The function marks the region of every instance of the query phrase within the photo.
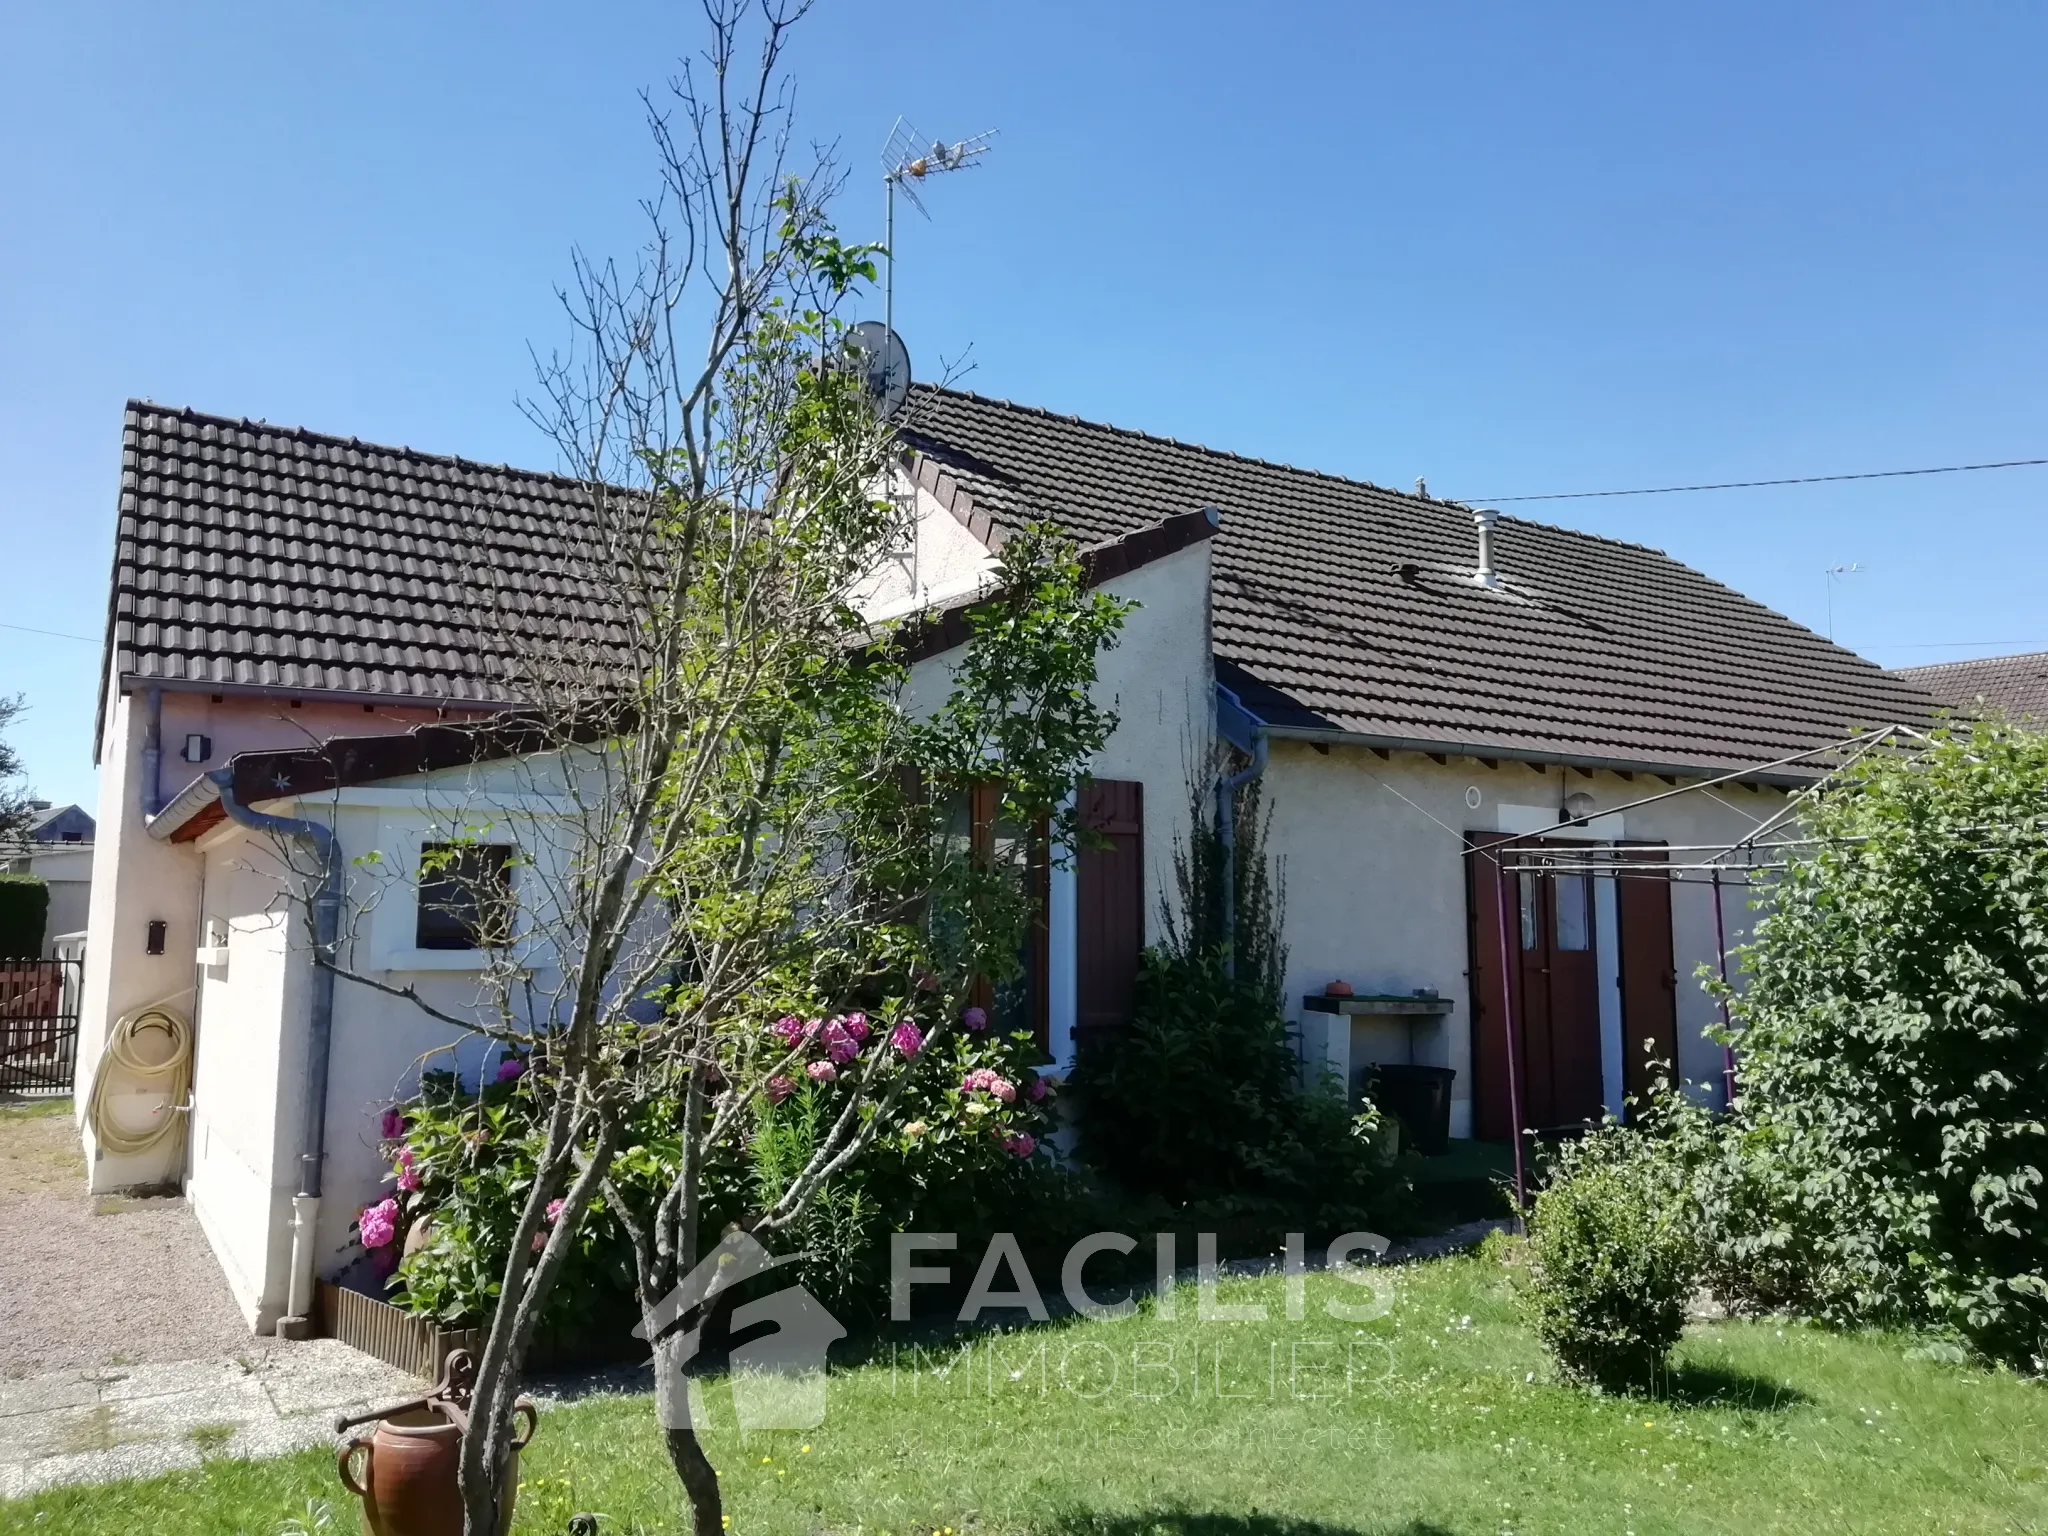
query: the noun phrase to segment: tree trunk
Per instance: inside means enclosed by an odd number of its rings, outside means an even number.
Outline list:
[[[470,1430],[463,1435],[458,1465],[458,1481],[464,1513],[464,1536],[498,1536],[502,1524],[499,1513],[504,1487],[505,1460],[489,1456],[489,1438],[482,1420],[472,1415]]]
[[[692,1536],[723,1536],[722,1502],[718,1477],[705,1454],[694,1428],[665,1428],[665,1439],[671,1462],[685,1488],[692,1509]]]
[[[705,1453],[697,1433],[697,1416],[688,1364],[697,1352],[697,1331],[675,1332],[657,1342],[653,1350],[657,1416],[673,1466],[691,1505],[693,1536],[724,1536],[719,1479]]]

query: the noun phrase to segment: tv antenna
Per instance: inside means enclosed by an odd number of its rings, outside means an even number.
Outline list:
[[[898,118],[881,152],[886,193],[885,230],[886,273],[884,326],[893,339],[894,221],[898,187],[921,214],[930,217],[918,192],[918,184],[936,175],[972,168],[988,150],[998,130],[993,129],[949,144],[941,140],[926,141],[903,117]],[[901,345],[885,357],[879,391],[885,397],[892,392],[894,359]]]
[[[1831,642],[1834,638],[1833,621],[1833,597],[1837,581],[1850,575],[1861,573],[1863,569],[1860,563],[1852,562],[1829,567],[1824,570],[1827,599],[1827,637]]]

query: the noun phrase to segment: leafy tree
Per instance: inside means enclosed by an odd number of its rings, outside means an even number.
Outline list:
[[[24,697],[17,695],[12,697],[0,697],[0,845],[24,836],[34,819],[31,793],[17,782],[24,775],[19,753],[4,735],[27,708]]]
[[[1748,985],[1730,998],[1740,1070],[1740,1099],[1701,1184],[1722,1239],[1719,1263],[1769,1299],[1794,1296],[1842,1323],[1887,1319],[1957,1330],[1987,1354],[2042,1369],[2048,1353],[2048,1223],[2041,1206],[2048,1161],[2048,737],[1990,720],[1939,732],[1924,749],[1871,754],[1810,795],[1802,811],[1811,847],[1764,896],[1754,940],[1741,955]]]

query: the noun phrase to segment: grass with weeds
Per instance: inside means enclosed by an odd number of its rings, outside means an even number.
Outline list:
[[[2048,1393],[2037,1383],[1910,1353],[1915,1340],[1891,1334],[1842,1335],[1778,1320],[1695,1324],[1660,1395],[1604,1398],[1558,1384],[1513,1307],[1510,1272],[1491,1254],[1395,1271],[1390,1311],[1369,1321],[1333,1321],[1323,1303],[1363,1297],[1336,1276],[1309,1276],[1304,1317],[1289,1321],[1280,1277],[1223,1282],[1221,1302],[1265,1305],[1267,1321],[1201,1321],[1194,1288],[1182,1287],[1170,1321],[1149,1302],[1128,1321],[1076,1321],[911,1347],[883,1342],[864,1363],[834,1372],[827,1422],[812,1432],[738,1433],[729,1383],[711,1386],[712,1444],[736,1534],[885,1536],[1498,1536],[1502,1533],[2048,1532]],[[256,1463],[214,1458],[202,1469],[138,1483],[59,1490],[0,1507],[0,1528],[111,1536],[137,1531],[273,1536],[325,1509],[336,1531],[356,1525],[325,1454]],[[520,1536],[558,1536],[573,1511],[597,1511],[607,1533],[685,1529],[647,1397],[596,1398],[548,1412],[523,1464]]]

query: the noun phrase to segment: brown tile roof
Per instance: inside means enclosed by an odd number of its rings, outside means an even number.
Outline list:
[[[604,639],[617,632],[615,615],[577,571],[589,568],[578,538],[589,519],[589,497],[575,480],[131,401],[125,418],[118,526],[109,602],[107,641],[116,677],[198,686],[376,694],[432,704],[496,704],[510,701],[506,657],[525,640]]]
[[[1475,549],[1469,513],[1457,506],[930,386],[918,391],[908,438],[984,533],[1049,514],[1085,544],[1113,544],[1210,504],[1224,513],[1215,556],[1215,635],[1220,672],[1269,723],[1400,744],[1669,767],[1753,764],[1827,743],[1853,725],[1923,718],[1929,705],[1918,689],[1654,550],[1504,517],[1494,539],[1504,588],[1485,592],[1460,579]],[[571,479],[134,402],[125,420],[120,511],[107,623],[112,677],[198,687],[371,694],[416,702],[490,707],[514,701],[510,657],[523,644],[623,640],[617,614],[590,580],[588,491]]]
[[[2034,652],[1899,669],[1893,674],[1932,696],[1943,707],[1965,714],[1978,712],[1980,706],[1988,706],[2015,719],[2048,725],[2048,652]]]
[[[1863,725],[1924,722],[1930,703],[1917,688],[1655,549],[1503,516],[1493,539],[1502,588],[1484,591],[1467,580],[1477,543],[1468,508],[928,385],[916,391],[908,440],[965,493],[966,511],[1000,527],[1051,516],[1087,542],[1209,504],[1224,517],[1214,550],[1214,633],[1220,673],[1270,725],[1353,734],[1376,742],[1664,767],[1737,767],[1820,747]]]
[[[371,695],[432,705],[493,708],[518,702],[517,661],[537,648],[556,655],[566,644],[621,648],[626,635],[620,611],[588,573],[605,568],[591,538],[593,499],[581,481],[132,401],[125,417],[119,517],[108,610],[109,673],[123,682],[204,688]],[[1083,554],[1089,581],[1104,580],[1212,534],[1211,524],[1197,514],[1126,527]]]

